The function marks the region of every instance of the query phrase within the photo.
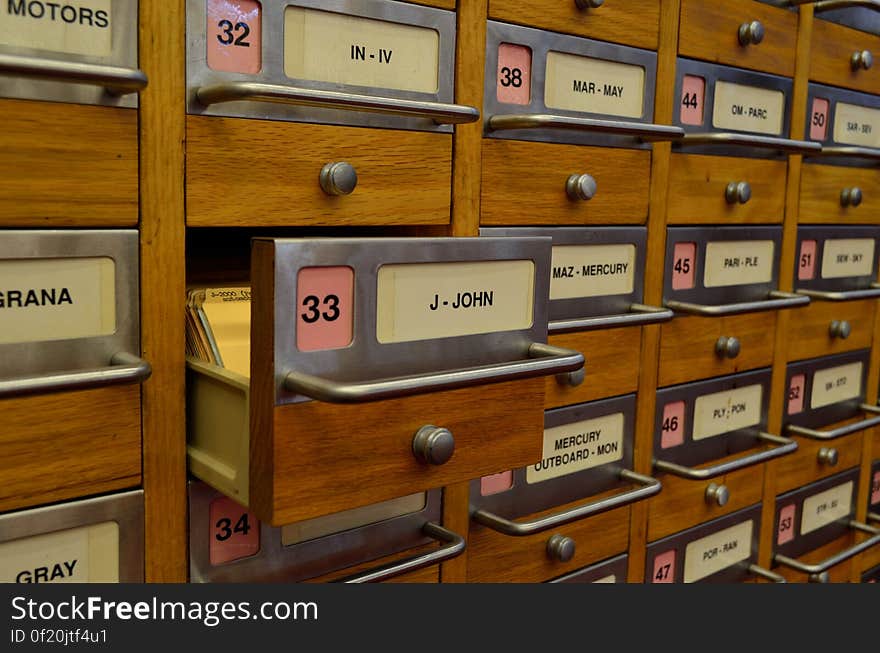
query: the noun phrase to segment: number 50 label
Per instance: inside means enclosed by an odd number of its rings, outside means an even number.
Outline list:
[[[353,295],[354,273],[352,268],[344,266],[300,268],[297,280],[296,320],[296,334],[297,348],[301,351],[311,351],[342,348],[350,345],[353,335]]]

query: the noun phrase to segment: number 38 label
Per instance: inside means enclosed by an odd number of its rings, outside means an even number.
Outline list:
[[[211,69],[225,72],[256,73],[261,70],[261,4],[255,0],[207,0],[207,64]]]
[[[300,269],[297,280],[296,327],[297,348],[301,351],[311,351],[341,348],[350,345],[353,335],[353,295],[354,273],[351,267],[344,266],[310,267]]]
[[[499,44],[498,55],[497,98],[499,102],[523,105],[529,104],[530,99],[530,83],[531,51],[528,47],[506,43]]]

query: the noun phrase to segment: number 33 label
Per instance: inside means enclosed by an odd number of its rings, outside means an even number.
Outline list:
[[[351,267],[344,266],[310,267],[300,269],[297,280],[296,327],[297,348],[301,351],[314,351],[346,347],[351,343],[353,335],[353,295],[354,273]]]

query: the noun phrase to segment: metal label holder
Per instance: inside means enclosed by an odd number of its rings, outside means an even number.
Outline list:
[[[428,523],[439,524],[442,517],[442,490],[436,489],[427,491],[425,504],[422,510],[287,546],[282,545],[282,528],[260,523],[260,549],[252,556],[213,566],[210,561],[209,538],[213,530],[209,520],[211,501],[225,496],[204,483],[189,481],[190,534],[190,574],[192,582],[254,582],[258,583],[273,582],[291,583],[318,577],[430,543],[435,540],[422,530]],[[386,577],[404,573],[407,569]],[[358,578],[348,582],[362,582]]]
[[[826,128],[826,138],[822,141],[816,141],[820,146],[820,151],[809,154],[806,161],[810,162],[859,167],[871,166],[880,163],[880,149],[838,142],[834,140],[836,104],[842,102],[880,110],[880,96],[810,82],[808,86],[808,96],[807,103],[808,117],[805,127],[805,138],[809,138],[812,119],[812,108],[814,100],[818,98],[827,99],[829,103]]]
[[[703,464],[718,458],[748,450],[761,443],[757,435],[766,430],[769,407],[771,370],[767,368],[759,370],[701,381],[692,382],[657,390],[654,437],[654,454],[663,460],[682,465],[694,465]],[[754,426],[738,429],[700,440],[693,439],[695,401],[701,396],[756,384],[762,385],[760,422]],[[665,449],[661,449],[661,440],[664,409],[667,403],[685,401],[684,444]]]
[[[676,127],[652,124],[655,88],[656,52],[489,20],[487,30],[487,41],[483,117],[484,137],[547,142],[639,148],[651,147],[648,141],[676,139],[682,132]],[[544,102],[546,59],[549,50],[621,63],[641,66],[646,70],[641,117],[632,119],[613,115],[548,108]],[[532,51],[530,102],[526,105],[502,103],[497,100],[496,85],[498,62],[498,45],[508,43],[529,47]]]
[[[732,526],[749,520],[753,521],[750,556],[746,560],[742,560],[697,581],[701,583],[733,583],[745,581],[754,575],[766,577],[766,571],[756,565],[758,553],[758,542],[761,523],[761,506],[758,504],[649,543],[646,550],[646,582],[650,583],[653,576],[653,566],[655,557],[672,549],[676,551],[674,567],[672,571],[672,583],[683,583],[685,557],[688,544],[692,542]],[[775,582],[781,582],[778,578]]]
[[[799,141],[786,138],[790,128],[790,111],[793,83],[791,79],[743,69],[681,58],[676,61],[676,76],[674,102],[676,109],[681,101],[683,80],[686,75],[695,75],[705,79],[703,124],[691,125],[683,123],[677,110],[673,112],[673,123],[685,131],[684,135],[674,146],[674,151],[698,154],[708,154],[772,158],[788,153],[803,153],[820,149],[810,141]],[[721,81],[780,91],[785,95],[781,131],[774,135],[738,130],[732,130],[714,127],[712,112],[714,108],[715,86],[716,81]]]
[[[781,252],[782,226],[713,226],[709,227],[668,227],[666,243],[666,269],[664,275],[664,304],[677,311],[688,312],[681,304],[694,304],[712,307],[749,302],[755,304],[743,312],[761,310],[777,287],[779,259]],[[734,285],[708,288],[703,285],[706,263],[706,246],[709,242],[746,241],[771,240],[774,244],[774,258],[770,281],[743,285]],[[696,242],[694,280],[694,288],[673,290],[672,283],[675,244],[685,242]],[[800,304],[809,304],[808,298],[802,296]]]
[[[49,533],[112,521],[118,523],[119,543],[119,583],[141,583],[144,579],[144,510],[142,489],[120,493],[57,504],[0,515],[0,542],[7,542]]]
[[[110,335],[0,345],[0,398],[45,391],[81,389],[119,383],[136,383],[144,381],[150,374],[150,366],[138,357],[140,350],[139,327],[139,275],[138,232],[134,230],[4,230],[0,242],[0,259],[10,260],[107,257],[115,262],[115,299],[116,331]]]
[[[871,285],[876,283],[878,266],[880,259],[880,227],[871,225],[841,226],[804,226],[798,226],[794,278],[797,292],[802,292],[814,299],[836,301],[880,297],[880,289]],[[823,279],[821,273],[825,240],[848,239],[864,239],[870,238],[875,241],[874,253],[871,267],[872,273],[868,275]],[[814,263],[815,275],[813,279],[805,280],[798,280],[801,245],[805,240],[815,240],[817,244]]]
[[[773,553],[795,558],[820,547],[850,532],[849,521],[855,517],[855,507],[858,490],[859,472],[858,468],[853,468],[783,494],[776,497],[773,529],[774,533],[773,544]],[[852,480],[854,484],[849,511],[847,516],[823,526],[804,535],[800,533],[804,501],[814,495]],[[782,545],[777,544],[777,533],[781,509],[793,502],[796,506],[792,527],[795,531],[794,539]]]
[[[138,0],[111,0],[111,54],[105,57],[55,52],[34,48],[0,45],[0,97],[132,108],[138,107],[138,91],[146,86],[147,78],[138,68]]]
[[[850,352],[789,363],[786,372],[786,388],[790,388],[792,377],[799,374],[805,374],[803,411],[789,416],[786,410],[783,416],[783,429],[792,434],[789,426],[805,427],[809,429],[815,429],[856,417],[863,411],[861,407],[864,402],[870,351],[864,350]],[[859,397],[813,409],[810,406],[810,399],[812,395],[813,379],[816,372],[854,362],[863,362],[861,390]],[[860,426],[866,428],[870,425]]]
[[[624,294],[558,299],[551,299],[549,303],[549,333],[557,333],[579,330],[651,324],[670,320],[673,315],[671,310],[642,305],[647,228],[643,227],[605,227],[595,228],[573,227],[489,227],[480,229],[480,236],[499,237],[551,237],[554,246],[578,245],[595,246],[622,244],[632,244],[635,248],[632,292]]]
[[[480,115],[476,108],[452,104],[454,96],[455,14],[449,11],[387,0],[262,0],[262,29],[263,55],[261,72],[253,74],[216,71],[208,68],[206,55],[207,23],[206,0],[187,0],[187,113],[200,115],[238,117],[297,122],[377,127],[452,133],[454,123],[476,121]],[[356,85],[347,85],[287,77],[284,71],[284,14],[288,5],[430,28],[439,33],[438,89],[435,94]]]

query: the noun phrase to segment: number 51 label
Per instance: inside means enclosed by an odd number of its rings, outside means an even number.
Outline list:
[[[352,268],[345,266],[300,268],[297,280],[296,320],[296,334],[297,348],[301,351],[312,351],[342,348],[350,345],[353,335],[353,295],[354,273]]]

